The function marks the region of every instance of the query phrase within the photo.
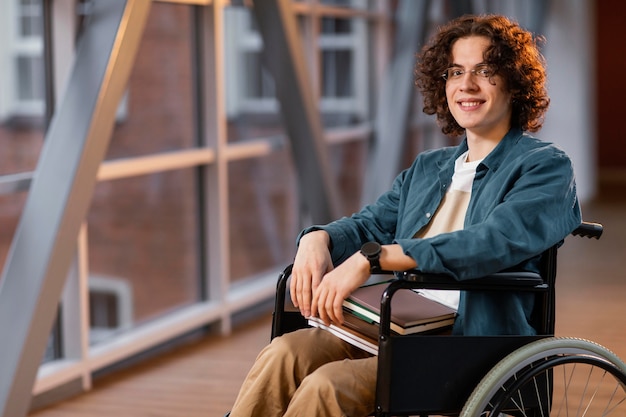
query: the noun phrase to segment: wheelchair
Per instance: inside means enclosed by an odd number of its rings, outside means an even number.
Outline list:
[[[382,296],[380,324],[375,416],[427,416],[438,415],[468,417],[509,416],[529,417],[552,416],[576,417],[589,416],[626,416],[626,364],[613,353],[598,344],[577,338],[555,337],[555,289],[557,250],[556,245],[541,254],[540,273],[499,273],[486,277],[460,282],[449,276],[423,273],[416,270],[397,272]],[[535,295],[535,309],[532,316],[538,334],[533,336],[396,335],[391,330],[391,301],[395,292],[408,289],[440,289],[471,291],[532,291]],[[271,338],[307,326],[307,322],[286,298],[288,277],[292,274],[290,265],[279,275],[272,325]],[[583,222],[571,235],[599,239],[603,231],[601,224]]]

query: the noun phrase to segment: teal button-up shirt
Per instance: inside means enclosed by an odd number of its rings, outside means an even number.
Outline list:
[[[406,254],[416,260],[419,269],[425,272],[449,274],[460,280],[470,279],[505,270],[538,271],[538,255],[550,247],[561,242],[582,220],[577,198],[572,163],[568,156],[555,145],[541,141],[513,127],[496,147],[478,166],[463,230],[421,239],[414,237],[432,218],[451,182],[455,160],[468,149],[465,140],[458,146],[426,151],[417,156],[413,164],[396,178],[390,190],[359,212],[323,226],[314,226],[304,230],[301,235],[312,230],[321,229],[329,233],[332,245],[331,255],[334,263],[338,264],[359,250],[363,243],[374,240],[383,244],[398,243]],[[529,325],[533,304],[533,294],[468,292],[462,293],[454,333],[467,335],[534,334],[535,330]]]

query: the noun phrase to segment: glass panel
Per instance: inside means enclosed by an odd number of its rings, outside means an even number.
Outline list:
[[[17,194],[0,195],[0,265],[3,271],[7,258],[7,257],[16,228],[27,197],[27,193],[15,193]],[[0,282],[1,284],[2,275],[0,275]]]
[[[295,239],[300,230],[297,213],[299,208],[295,179],[290,156],[284,150],[265,158],[229,163],[230,187],[230,195],[229,208],[230,212],[231,254],[231,280],[236,281],[278,266],[283,266],[292,261],[295,254]],[[353,142],[345,144],[331,146],[329,154],[332,169],[338,185],[341,201],[342,215],[348,215],[360,209],[360,198],[365,168],[367,148],[365,142]]]
[[[58,320],[60,312],[57,310],[57,318],[53,324],[53,327],[47,342],[46,348],[42,359],[42,363],[50,362],[56,359],[62,359],[62,351],[60,330],[61,328],[59,320]]]
[[[320,0],[321,3],[326,5],[358,9],[372,9],[376,0]]]
[[[247,18],[245,19],[246,25],[246,30],[252,32],[258,32],[258,25],[257,20],[253,15],[251,11],[252,10],[240,8],[240,10],[245,11],[247,15]]]
[[[346,19],[332,18],[324,17],[321,22],[321,32],[324,34],[347,34],[352,32],[352,28],[351,21]]]
[[[351,5],[351,0],[321,0],[321,3],[328,5],[338,6],[345,7],[350,7]]]
[[[297,213],[298,207],[295,179],[290,156],[286,151],[279,151],[267,157],[229,163],[230,184],[229,189],[231,271],[231,280],[235,281],[278,266],[283,267],[293,260],[295,252],[295,240],[299,230]]]
[[[237,281],[286,264],[293,259],[295,238],[298,231],[296,225],[297,206],[293,170],[290,156],[285,150],[285,133],[275,95],[274,79],[261,62],[262,39],[256,28],[250,10],[239,7],[225,8],[225,42],[230,46],[226,51],[226,105],[228,114],[227,135],[229,142],[245,142],[261,138],[268,139],[280,150],[270,155],[242,161],[229,162],[229,201],[230,223],[231,281]]]
[[[347,216],[361,209],[361,196],[367,160],[367,143],[362,141],[330,146],[329,152],[330,164],[339,189],[340,205],[342,212],[341,214]]]
[[[273,78],[267,69],[262,65],[261,54],[260,52],[243,52],[244,64],[242,70],[244,74],[243,76],[244,86],[243,86],[246,98],[273,98],[275,95],[275,87]]]
[[[0,124],[0,160],[0,175],[12,174],[31,171],[35,169],[43,143],[44,134],[41,120],[35,120],[31,118],[11,118],[5,122]],[[3,210],[7,210],[5,203],[1,203]],[[17,215],[20,212],[9,211]],[[3,216],[8,212],[3,211]]]
[[[272,76],[262,63],[261,57],[262,45],[262,39],[259,33],[253,30],[250,22],[254,20],[249,9],[238,7],[226,7],[225,12],[225,42],[228,47],[225,51],[226,56],[225,63],[226,108],[228,117],[228,138],[230,142],[244,141],[262,137],[281,138],[284,134],[277,100],[275,98],[275,84]]]
[[[322,77],[322,96],[325,98],[330,97],[335,98],[346,97],[350,97],[354,95],[354,79],[353,54],[351,50],[331,50],[322,52],[322,64],[323,68]]]
[[[194,100],[194,88],[192,79],[191,28],[191,17],[190,6],[155,2],[152,6],[144,34],[130,78],[125,105],[118,114],[119,123],[113,135],[106,159],[120,158],[194,147],[194,114],[192,107]]]
[[[42,56],[18,56],[16,60],[18,81],[16,84],[17,88],[17,96],[19,100],[44,100],[44,68]]]
[[[322,31],[318,39],[321,61],[321,75],[320,86],[321,100],[320,104],[324,122],[327,127],[343,126],[361,123],[371,118],[369,93],[376,90],[376,85],[371,84],[372,79],[369,74],[371,58],[376,52],[369,45],[368,25],[366,20],[362,18],[347,19],[343,18],[324,18],[322,22]]]
[[[89,263],[90,270],[89,283],[90,289],[92,344],[104,340],[117,333],[163,315],[177,308],[192,304],[200,299],[198,220],[196,190],[196,169],[189,169],[100,183],[96,186],[92,207],[88,217]]]
[[[38,37],[42,36],[43,30],[43,21],[41,0],[20,0],[19,13],[20,17],[19,22],[19,35],[22,37]]]

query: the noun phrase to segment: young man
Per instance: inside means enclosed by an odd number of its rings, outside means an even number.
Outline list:
[[[581,221],[571,161],[562,151],[525,133],[539,131],[550,100],[546,94],[544,61],[531,34],[503,16],[465,16],[443,26],[421,53],[417,69],[417,85],[424,95],[425,113],[435,114],[444,134],[466,136],[459,146],[424,152],[395,180],[391,190],[353,216],[304,230],[299,238],[290,287],[291,298],[304,316],[318,316],[327,323],[343,322],[342,301],[367,280],[373,263],[385,270],[421,269],[426,272],[450,274],[461,281],[508,269],[538,271],[538,255],[566,237]],[[320,329],[305,329],[278,337],[261,352],[242,387],[230,416],[366,416],[374,410],[377,359]],[[461,294],[453,334],[474,335],[534,334],[529,317],[533,307],[533,295],[516,293],[499,294],[474,292]],[[381,250],[371,261],[359,250],[365,242]]]

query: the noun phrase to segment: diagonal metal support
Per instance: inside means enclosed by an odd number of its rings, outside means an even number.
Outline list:
[[[449,8],[450,18],[454,18],[467,14],[476,13],[478,8],[481,7],[475,3],[482,3],[475,0],[453,0],[449,2]]]
[[[297,172],[300,197],[309,212],[312,222],[317,224],[330,222],[339,216],[338,201],[336,186],[333,181],[327,154],[328,150],[323,137],[323,127],[312,88],[295,15],[293,11],[292,0],[255,0],[253,10],[264,43],[263,56],[265,65],[273,75],[284,124],[291,143],[294,165]]]
[[[374,142],[370,151],[370,164],[366,174],[362,196],[362,200],[364,204],[373,202],[378,196],[389,189],[395,177],[399,172],[403,152],[405,148],[405,139],[410,119],[411,105],[415,90],[413,79],[415,60],[415,55],[424,41],[426,35],[428,11],[430,6],[430,0],[402,0],[398,7],[397,16],[397,31],[394,43],[394,56],[390,64],[383,82],[381,94],[377,107],[377,121],[374,133]]]
[[[0,417],[25,417],[30,405],[32,389],[56,312],[62,290],[75,249],[78,232],[87,212],[95,184],[98,169],[107,149],[114,125],[116,110],[127,83],[151,4],[151,0],[108,0],[93,2],[92,15],[79,42],[69,84],[46,135],[45,143],[19,224],[16,230],[0,283],[0,334],[4,335],[0,348]]]
[[[541,35],[545,34],[546,24],[550,10],[551,4],[551,0],[529,0],[517,7],[525,6],[523,10],[524,12],[522,16],[518,18],[519,22],[525,27],[536,35]]]

